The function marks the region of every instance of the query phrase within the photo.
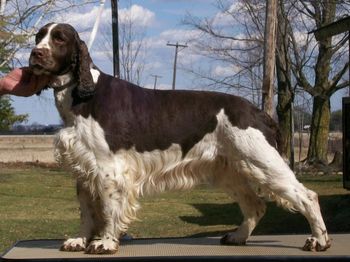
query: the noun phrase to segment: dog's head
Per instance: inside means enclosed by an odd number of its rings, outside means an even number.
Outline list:
[[[80,38],[76,30],[70,24],[62,24],[50,23],[41,28],[36,35],[35,39],[36,45],[33,49],[29,59],[29,66],[36,75],[48,75],[59,78],[66,76],[73,78],[65,81],[76,81],[77,87],[76,94],[81,98],[90,97],[94,92],[95,87],[90,70],[92,63],[87,47],[83,41]]]

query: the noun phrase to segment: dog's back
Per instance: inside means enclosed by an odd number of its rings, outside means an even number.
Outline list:
[[[277,125],[270,117],[243,98],[231,95],[215,92],[192,91],[186,90],[154,90],[142,88],[122,80],[101,74],[95,96],[91,100],[76,108],[75,111],[86,115],[91,114],[104,130],[107,142],[114,153],[119,149],[128,149],[134,146],[140,152],[166,149],[172,144],[180,144],[184,155],[206,135],[213,132],[219,124],[218,117],[220,112],[226,115],[231,125],[244,130],[250,127],[261,131],[271,146],[278,147],[279,133]]]

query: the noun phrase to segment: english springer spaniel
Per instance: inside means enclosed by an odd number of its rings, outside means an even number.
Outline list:
[[[242,224],[234,231],[226,234],[221,240],[222,245],[244,245],[266,210],[265,199],[273,200],[287,209],[299,212],[305,216],[311,226],[312,236],[307,239],[303,249],[313,251],[323,251],[330,247],[330,240],[320,210],[317,194],[303,186],[298,180],[278,152],[279,142],[278,127],[272,119],[245,99],[231,95],[213,92],[152,90],[143,88],[103,73],[94,66],[85,45],[74,28],[67,24],[50,23],[40,29],[36,36],[36,45],[31,53],[29,64],[36,75],[51,75],[54,79],[50,85],[53,89],[57,108],[66,126],[58,133],[55,145],[58,160],[73,170],[77,180],[77,191],[81,212],[81,229],[79,237],[69,239],[62,244],[61,251],[84,251],[93,254],[114,253],[118,250],[119,239],[127,230],[130,223],[135,219],[139,204],[138,200],[141,196],[165,191],[189,189],[199,184],[208,183],[225,190],[239,205],[244,217]]]

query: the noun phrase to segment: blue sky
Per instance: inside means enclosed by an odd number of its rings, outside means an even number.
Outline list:
[[[147,29],[145,39],[147,39],[147,51],[144,56],[145,66],[142,79],[142,85],[152,89],[155,78],[150,75],[155,74],[163,76],[158,81],[158,87],[164,89],[171,88],[174,53],[174,48],[166,46],[167,42],[176,42],[185,43],[196,33],[181,24],[181,21],[188,12],[199,17],[212,17],[216,15],[218,11],[214,6],[214,0],[133,0],[131,4],[129,0],[119,0],[120,16],[132,9],[134,13],[136,23]],[[28,124],[34,123],[47,124],[56,124],[60,122],[60,119],[54,104],[54,98],[51,90],[42,93],[42,95],[29,98],[12,97],[16,112],[20,114],[25,113],[29,113],[29,119]],[[51,20],[42,21],[42,25],[52,21],[57,22],[67,22],[72,24],[80,34],[81,38],[87,42],[89,38],[97,12],[99,4],[86,6],[78,9],[73,9],[68,12],[54,16]],[[91,50],[92,57],[96,65],[105,72],[111,74],[112,72],[112,64],[106,55],[102,54],[107,51],[101,49],[100,43],[104,41],[98,32],[94,45]],[[191,88],[194,84],[194,77],[183,71],[177,70],[177,89],[184,89]],[[192,53],[190,48],[186,48],[179,53],[179,65],[200,63],[202,61],[197,56]],[[102,16],[100,28],[109,28],[110,20],[110,11],[109,0],[106,0],[105,10]],[[340,98],[344,91],[342,91],[332,98],[332,110],[340,109]],[[24,51],[18,54],[22,59],[25,66],[29,55],[29,51]],[[224,72],[223,68],[218,67],[218,72]]]

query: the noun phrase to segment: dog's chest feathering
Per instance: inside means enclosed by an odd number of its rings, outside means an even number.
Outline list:
[[[75,117],[71,109],[73,100],[72,95],[72,91],[74,87],[75,86],[71,86],[62,90],[56,90],[54,91],[55,103],[58,111],[66,127],[67,126],[72,126],[74,122]]]

